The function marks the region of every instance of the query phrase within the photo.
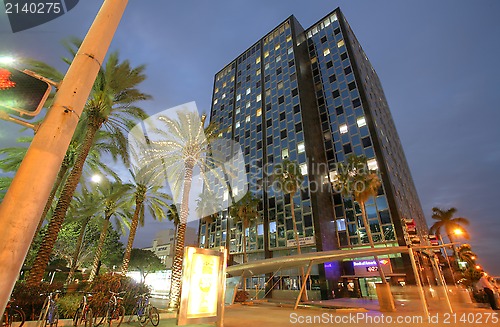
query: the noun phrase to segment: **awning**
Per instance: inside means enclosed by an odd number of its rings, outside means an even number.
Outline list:
[[[245,276],[245,277],[270,273],[283,269],[305,266],[311,264],[319,264],[332,261],[337,261],[350,258],[367,257],[379,256],[400,253],[408,253],[408,248],[404,246],[397,246],[399,247],[366,248],[343,250],[335,250],[300,254],[267,259],[249,262],[247,263],[229,266],[226,268],[226,272],[233,276]]]

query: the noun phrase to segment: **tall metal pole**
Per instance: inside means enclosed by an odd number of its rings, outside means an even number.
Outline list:
[[[0,207],[0,282],[0,313],[4,311],[7,302],[17,279],[37,227],[41,215],[80,117],[97,75],[122,16],[128,1],[124,0],[105,0],[64,78],[57,93],[52,106],[35,136],[8,190]]]
[[[409,254],[410,259],[412,267],[414,271],[416,282],[417,289],[421,303],[422,307],[422,309],[426,317],[429,317],[429,313],[427,303],[422,285],[418,268],[416,264],[413,250],[411,246],[408,246]]]

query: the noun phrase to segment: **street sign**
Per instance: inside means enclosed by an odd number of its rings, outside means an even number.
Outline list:
[[[0,65],[0,110],[26,118],[30,119],[39,114],[45,102],[51,91],[51,87],[47,82],[26,73],[5,65]]]

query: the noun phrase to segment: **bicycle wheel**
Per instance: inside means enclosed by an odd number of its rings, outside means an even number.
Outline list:
[[[102,309],[97,311],[96,312],[94,316],[94,326],[98,326],[102,324],[107,316],[110,309],[108,304],[106,304],[104,308],[100,308]]]
[[[16,308],[11,308],[9,311],[9,327],[20,327],[24,325],[25,321],[25,316],[24,312],[20,309]]]
[[[58,309],[56,306],[54,309],[53,316],[50,322],[50,327],[57,327],[58,325],[59,316]]]
[[[147,307],[143,307],[140,311],[141,314],[139,315],[138,313],[138,320],[141,326],[144,326],[147,322],[148,316],[148,312],[149,308],[146,306]]]
[[[125,309],[123,305],[122,307],[121,305],[117,307],[116,308],[112,314],[111,319],[109,319],[109,326],[119,327],[121,324],[124,318],[125,313]]]
[[[153,326],[157,327],[160,321],[160,318],[159,313],[157,308],[153,306],[151,306],[149,312],[149,318]]]
[[[75,313],[74,317],[73,318],[73,326],[77,326],[81,323],[82,319],[82,309],[80,306]]]
[[[48,298],[46,298],[43,306],[42,307],[39,317],[37,322],[36,327],[44,327],[46,324],[48,309]]]
[[[93,313],[91,308],[88,308],[85,315],[85,327],[92,327],[93,323]]]

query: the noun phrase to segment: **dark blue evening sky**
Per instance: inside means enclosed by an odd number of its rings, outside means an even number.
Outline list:
[[[500,2],[495,0],[465,1],[406,1],[392,0],[322,1],[272,0],[242,1],[238,0],[210,1],[195,0],[159,1],[131,0],[110,49],[119,50],[122,59],[129,59],[133,65],[146,64],[148,80],[142,84],[142,90],[152,95],[154,99],[142,105],[151,114],[190,101],[196,101],[200,110],[209,112],[214,74],[290,15],[294,14],[306,29],[331,11],[340,6],[380,78],[396,124],[429,225],[432,207],[457,207],[459,216],[470,218],[471,247],[479,256],[479,261],[491,275],[500,275],[500,262],[496,259],[500,242],[500,219],[496,204],[500,199],[500,147],[498,143],[500,139],[500,82],[500,20]],[[73,10],[53,21],[29,30],[13,34],[4,11],[0,11],[0,53],[34,58],[64,69],[59,58],[66,54],[59,41],[71,36],[83,37],[103,1],[82,0]],[[152,222],[138,232],[135,247],[149,246],[156,230],[169,224]],[[14,144],[20,127],[0,121],[0,147]]]

